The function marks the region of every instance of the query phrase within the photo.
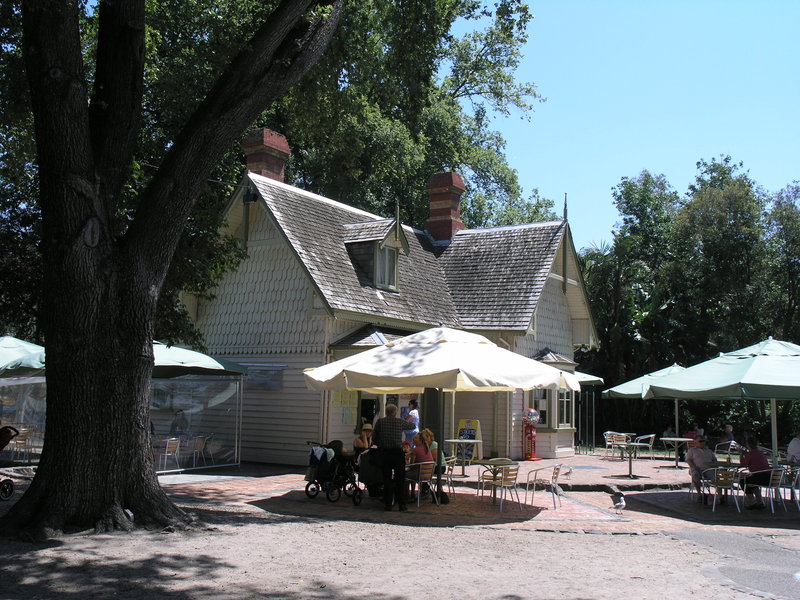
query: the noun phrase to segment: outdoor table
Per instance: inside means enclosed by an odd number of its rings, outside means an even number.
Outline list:
[[[680,437],[662,437],[661,441],[673,446],[675,450],[675,463],[674,468],[681,468],[678,463],[679,453],[679,449],[682,444],[686,444],[692,440],[692,438]]]
[[[505,458],[494,458],[496,459],[478,460],[472,461],[474,464],[482,466],[491,473],[493,479],[497,479],[504,467],[518,465],[518,462]],[[496,503],[496,496],[497,488],[496,486],[492,486],[492,503]],[[480,474],[479,476],[478,484],[480,487]]]
[[[458,445],[462,447],[460,459],[462,470],[461,477],[467,477],[465,470],[467,462],[472,462],[472,460],[466,458],[466,450],[468,445],[473,445],[473,455],[474,453],[474,445],[482,442],[482,440],[466,439],[456,438],[458,439],[446,439],[445,442],[456,446],[451,451],[452,456],[455,456],[459,461]]]
[[[628,477],[633,479],[637,477],[632,473],[632,458],[639,448],[644,448],[649,447],[649,444],[640,442],[629,442],[625,443],[620,443],[615,445],[620,448],[622,452],[626,453],[628,457],[629,469]]]

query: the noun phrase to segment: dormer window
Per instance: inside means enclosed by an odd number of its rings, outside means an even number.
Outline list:
[[[374,264],[375,268],[374,280],[376,287],[384,289],[393,290],[397,290],[397,257],[398,253],[397,249],[389,246],[376,243],[375,258]]]
[[[344,225],[344,242],[361,284],[373,286],[378,289],[393,291],[398,291],[398,263],[400,250],[409,255],[409,245],[402,227],[397,219],[384,219],[375,221],[348,224]]]

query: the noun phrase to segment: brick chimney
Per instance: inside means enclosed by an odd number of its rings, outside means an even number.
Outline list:
[[[247,169],[251,172],[282,182],[284,181],[284,174],[285,164],[291,153],[287,140],[283,135],[268,129],[264,128],[248,132],[241,145],[246,156]]]
[[[460,199],[466,187],[460,175],[454,172],[432,174],[426,186],[429,196],[430,211],[426,226],[428,233],[437,241],[451,240],[456,232],[465,228],[460,216]]]

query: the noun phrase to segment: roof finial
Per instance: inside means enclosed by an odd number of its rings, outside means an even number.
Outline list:
[[[567,219],[567,194],[565,191],[564,198],[563,218],[563,219],[566,223]]]
[[[399,197],[397,200],[396,198],[395,215],[396,238],[401,240],[401,231],[400,214]]]

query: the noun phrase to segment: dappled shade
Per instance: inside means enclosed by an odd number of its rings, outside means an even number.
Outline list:
[[[314,369],[307,369],[304,374],[308,387],[320,390],[355,389],[377,393],[418,393],[424,388],[438,388],[447,391],[512,391],[518,389],[565,389],[580,391],[580,385],[574,375],[499,347],[483,336],[459,330],[441,327],[423,331]]]

